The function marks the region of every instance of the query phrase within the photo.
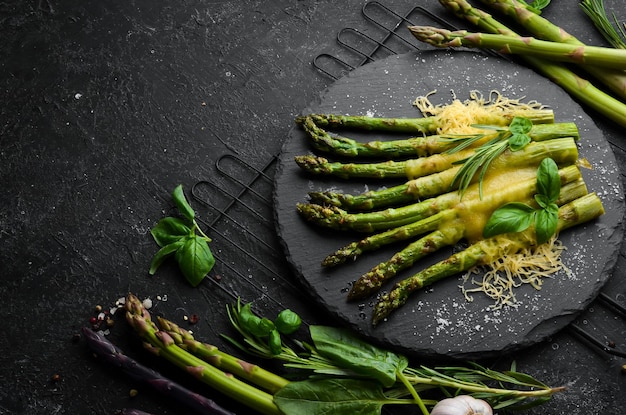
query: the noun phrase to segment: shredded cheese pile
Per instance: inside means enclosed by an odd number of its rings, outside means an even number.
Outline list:
[[[561,254],[566,248],[554,235],[547,243],[529,248],[524,249],[517,253],[502,256],[484,267],[475,267],[466,273],[463,279],[463,283],[460,287],[467,301],[473,301],[472,293],[481,292],[494,300],[494,304],[489,307],[493,310],[500,309],[505,306],[517,307],[518,304],[513,290],[528,283],[537,290],[541,290],[544,278],[549,278],[562,269],[567,273],[572,272],[561,262]],[[473,277],[482,271],[484,272],[481,280],[477,280]],[[465,284],[469,282],[476,288],[466,288]]]
[[[488,256],[496,259],[489,264],[473,268],[463,278],[463,283],[460,287],[467,301],[473,301],[472,293],[482,292],[495,302],[489,308],[496,310],[506,306],[518,307],[514,289],[528,284],[540,291],[544,279],[551,277],[560,270],[571,273],[561,260],[561,253],[566,249],[555,235],[551,240],[544,244],[523,249],[515,254],[506,254],[502,251]],[[453,101],[444,105],[434,105],[428,98],[438,91],[433,91],[423,96],[417,97],[413,104],[422,112],[423,116],[434,116],[438,118],[437,134],[474,134],[486,131],[475,127],[476,124],[497,125],[508,125],[514,116],[524,116],[524,112],[540,110],[547,107],[536,101],[521,102],[521,99],[511,99],[503,96],[497,91],[491,91],[486,99],[479,91],[471,91],[467,100],[462,101],[456,97],[452,90]],[[469,282],[474,288],[465,288]],[[482,273],[482,279],[475,278]]]
[[[522,116],[525,111],[542,109],[546,107],[535,101],[524,103],[517,99],[504,98],[498,91],[491,91],[487,100],[479,91],[471,91],[468,99],[463,102],[456,97],[453,91],[453,102],[443,105],[433,105],[428,97],[437,91],[433,91],[423,96],[417,97],[413,104],[421,111],[424,116],[435,116],[439,118],[439,126],[436,134],[475,134],[481,130],[472,127],[473,124],[502,125],[508,125],[512,117],[516,115]]]

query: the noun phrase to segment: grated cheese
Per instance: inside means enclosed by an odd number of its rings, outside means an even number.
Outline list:
[[[519,99],[512,99],[504,97],[497,91],[491,91],[487,100],[479,91],[470,91],[470,98],[462,102],[453,94],[453,102],[443,105],[433,105],[429,99],[430,95],[434,94],[438,91],[433,91],[423,96],[417,97],[413,104],[421,111],[424,116],[435,116],[439,118],[439,126],[436,134],[475,134],[481,130],[471,126],[475,124],[502,125],[508,125],[512,116],[518,115],[523,116],[525,111],[529,111],[546,108],[541,104],[535,101],[524,103]]]
[[[561,254],[566,248],[555,235],[546,243],[541,245],[523,249],[516,253],[504,255],[495,255],[495,260],[484,266],[474,268],[467,272],[463,278],[463,283],[460,287],[467,301],[473,301],[472,293],[483,293],[495,302],[489,307],[494,310],[499,309],[505,306],[517,307],[518,304],[513,290],[528,283],[537,290],[541,290],[544,279],[549,278],[562,269],[567,273],[571,273],[561,260]],[[480,272],[484,272],[481,281],[474,278]],[[476,288],[466,288],[465,284],[469,282]]]

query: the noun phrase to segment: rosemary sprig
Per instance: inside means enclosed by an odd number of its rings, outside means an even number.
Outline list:
[[[473,155],[465,159],[455,162],[455,164],[464,164],[456,174],[451,186],[458,186],[461,198],[478,173],[479,193],[481,200],[483,196],[483,182],[489,166],[491,162],[507,150],[516,151],[521,150],[532,140],[528,134],[532,127],[532,123],[529,119],[521,117],[515,117],[510,124],[508,128],[502,127],[482,125],[474,125],[475,128],[498,130],[498,133],[494,137],[478,147]],[[462,137],[450,138],[450,140],[459,141],[458,145],[446,152],[452,154],[468,147],[477,141],[485,135],[477,135],[464,138]]]
[[[626,24],[620,24],[617,19],[616,14],[612,12],[613,24],[608,16],[602,0],[582,0],[580,6],[590,19],[594,25],[609,43],[615,48],[622,49],[626,49]]]

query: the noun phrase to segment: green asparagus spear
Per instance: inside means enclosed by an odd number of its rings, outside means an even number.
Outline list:
[[[577,75],[560,64],[529,56],[520,57],[530,66],[559,86],[574,98],[589,108],[594,110],[622,126],[626,126],[626,104],[602,91],[587,80]],[[476,25],[482,30],[488,32],[516,36],[516,33],[493,18],[487,13],[473,7],[465,0],[440,0],[441,4],[458,16]],[[626,91],[626,84],[622,83],[621,88]],[[618,84],[615,89],[620,89]]]
[[[475,32],[464,30],[450,30],[428,26],[410,26],[409,30],[418,40],[439,48],[458,47],[493,49],[501,53],[527,55],[555,61],[591,65],[606,68],[626,69],[626,50],[594,46],[578,45],[549,41],[544,41],[537,38]]]
[[[436,133],[437,129],[441,127],[439,118],[435,116],[419,118],[383,118],[367,116],[358,116],[327,114],[312,114],[296,118],[296,123],[301,124],[306,123],[308,118],[316,125],[320,127],[339,128],[347,128],[368,131],[382,131],[402,133],[421,133],[427,135],[431,135]],[[526,109],[526,108],[495,114],[489,121],[495,125],[508,125],[515,116],[521,116],[531,119],[533,124],[554,123],[554,114],[552,110],[546,108],[540,109]],[[488,123],[485,121],[480,121],[480,123]]]
[[[226,374],[222,371],[177,346],[171,336],[166,332],[160,330],[152,320],[150,315],[136,296],[129,294],[126,299],[125,305],[126,309],[126,319],[144,341],[148,350],[165,359],[193,375],[199,380],[207,384],[227,396],[263,414],[270,415],[277,415],[281,413],[274,403],[272,395]]]
[[[397,178],[412,179],[443,171],[452,168],[454,164],[469,157],[475,152],[472,148],[451,154],[436,154],[426,157],[400,161],[389,160],[376,163],[354,163],[332,162],[325,158],[308,154],[294,157],[296,164],[302,169],[311,174],[336,177],[344,179],[360,178],[379,179]]]
[[[199,341],[194,338],[191,332],[182,328],[176,324],[162,317],[157,317],[159,326],[170,335],[175,342],[180,348],[189,352],[199,358],[210,363],[217,368],[254,384],[273,394],[286,385],[289,381],[284,378],[266,370],[261,367],[234,357],[220,350],[215,346],[205,343]]]
[[[384,282],[395,276],[399,272],[412,266],[415,262],[429,254],[445,246],[450,246],[461,240],[465,235],[465,226],[460,222],[451,222],[441,226],[438,230],[412,243],[397,253],[389,260],[379,264],[359,278],[352,286],[348,296],[349,300],[360,299],[373,294],[382,286]],[[557,202],[559,206],[570,202],[587,194],[587,189],[584,180],[580,179],[561,188],[561,196]],[[490,203],[494,210],[503,203]],[[472,210],[482,209],[480,207],[470,205],[467,209]],[[529,202],[532,196],[527,195],[525,203]],[[532,195],[536,191],[533,186]]]
[[[382,296],[374,307],[372,322],[376,326],[393,312],[405,304],[411,294],[415,291],[442,279],[469,270],[472,266],[487,264],[500,257],[517,252],[523,248],[535,245],[535,234],[531,229],[524,232],[500,235],[485,239],[471,245],[466,249],[453,255],[447,259],[431,266],[396,284],[390,292]],[[558,232],[579,224],[593,220],[605,212],[601,201],[595,193],[590,193],[563,206],[559,210]]]
[[[412,203],[419,199],[428,198],[455,190],[454,184],[455,176],[462,167],[458,165],[444,171],[415,179],[399,185],[378,190],[370,191],[357,195],[343,194],[329,191],[325,192],[313,192],[309,193],[312,202],[324,207],[314,207],[310,209],[303,204],[298,207],[305,218],[311,216],[313,221],[334,216],[336,220],[330,219],[330,224],[340,221],[348,223],[354,222],[354,218],[344,218],[348,210],[365,210],[378,209]],[[537,166],[543,158],[549,157],[553,159],[561,166],[573,164],[577,161],[578,155],[575,141],[570,138],[561,138],[542,142],[532,142],[521,150],[513,152],[507,151],[496,160],[492,166],[495,170],[498,166],[509,167]]]

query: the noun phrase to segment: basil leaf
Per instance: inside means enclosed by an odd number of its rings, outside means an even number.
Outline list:
[[[282,413],[289,415],[295,414],[320,415],[380,415],[383,405],[390,400],[385,396],[379,383],[371,381],[351,379],[311,379],[307,380],[290,382],[274,394],[274,401]]]
[[[257,326],[253,329],[253,334],[260,337],[264,337],[270,335],[272,331],[276,330],[275,329],[275,325],[270,319],[263,317],[258,322]]]
[[[542,244],[546,242],[555,234],[558,223],[558,206],[554,205],[550,205],[549,209],[544,209],[537,211],[535,218],[535,229],[537,241],[538,244]]]
[[[517,202],[513,202],[504,205],[494,211],[488,220],[484,228],[483,233],[483,237],[489,237],[504,233],[515,232],[520,232],[525,230],[532,224],[535,210],[531,207],[525,204]]]
[[[526,134],[531,131],[532,127],[532,122],[530,119],[522,117],[514,117],[509,126],[509,130],[513,135],[518,134]]]
[[[279,331],[275,329],[269,333],[268,344],[270,351],[273,355],[279,355],[282,351],[282,340]]]
[[[179,218],[167,217],[160,220],[150,231],[157,244],[161,247],[171,244],[190,234],[191,230],[183,220]]]
[[[154,256],[151,262],[149,273],[150,275],[154,275],[154,274],[163,262],[170,256],[177,252],[179,248],[183,246],[184,243],[181,241],[177,241],[170,244],[163,246]]]
[[[552,204],[552,203],[546,195],[540,194],[536,194],[534,197],[535,200],[541,208],[546,208]]]
[[[548,198],[549,202],[555,202],[559,196],[561,188],[561,180],[558,171],[558,167],[552,158],[544,158],[540,164],[537,171],[537,194],[544,195]]]
[[[252,334],[256,332],[257,328],[260,324],[261,318],[253,313],[251,310],[251,303],[247,303],[241,308],[237,316],[239,325],[246,331]]]
[[[184,194],[182,185],[178,185],[174,190],[172,196],[175,203],[182,216],[189,220],[189,221],[193,221],[195,216],[195,212],[189,204]]]
[[[280,333],[285,334],[291,334],[298,330],[301,325],[301,320],[300,316],[296,313],[289,309],[283,309],[277,316],[274,322],[276,328]]]
[[[197,286],[213,267],[215,260],[210,250],[207,242],[203,237],[196,235],[190,235],[183,238],[183,246],[177,251],[175,257],[184,276],[193,287]]]
[[[511,151],[518,151],[524,148],[527,144],[531,142],[531,138],[528,135],[519,133],[516,133],[509,137],[509,147]]]
[[[408,365],[408,360],[404,357],[377,347],[361,340],[350,332],[337,328],[325,326],[310,326],[310,332],[311,338],[318,352],[331,360],[339,366],[353,371],[358,374],[367,376],[378,381],[385,387],[391,387],[396,381],[396,373],[405,369]]]

